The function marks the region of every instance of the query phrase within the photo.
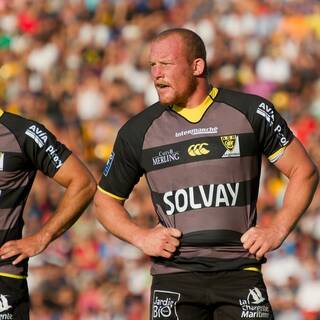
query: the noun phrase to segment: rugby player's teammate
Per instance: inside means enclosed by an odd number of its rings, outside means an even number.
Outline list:
[[[64,145],[58,141],[52,133],[39,123],[5,111],[0,108],[0,319],[29,320],[29,298],[27,282],[28,258],[41,253],[50,243],[64,232],[76,221],[92,199],[96,188],[96,183],[92,175],[81,161]],[[22,237],[22,231],[24,223],[23,216],[23,210],[38,170],[42,172],[60,185],[65,188],[63,196],[55,212],[43,226],[39,226],[39,230],[35,234]]]

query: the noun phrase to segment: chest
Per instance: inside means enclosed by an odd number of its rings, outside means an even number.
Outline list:
[[[18,142],[16,135],[7,128],[7,127],[0,123],[0,171],[13,171],[18,170],[26,166],[27,160],[23,154],[21,147]]]
[[[251,156],[258,153],[256,138],[252,129],[246,117],[240,113],[229,108],[223,108],[223,106],[218,107],[207,110],[207,111],[199,122],[193,123],[173,112],[166,113],[152,124],[146,134],[143,146],[142,155],[142,166],[147,173],[153,171],[178,166],[185,165],[189,166],[196,165],[201,167],[201,164],[207,166],[209,161],[215,161],[215,165],[226,170],[230,163],[227,161],[222,162],[221,160],[233,159],[234,163],[244,157]]]

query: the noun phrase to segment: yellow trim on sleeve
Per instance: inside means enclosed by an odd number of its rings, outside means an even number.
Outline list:
[[[98,187],[99,191],[101,191],[101,192],[110,196],[113,198],[114,198],[118,200],[122,201],[126,200],[126,198],[120,197],[111,193],[106,191],[99,186]]]
[[[8,273],[0,272],[0,276],[11,278],[18,279],[26,279],[27,277],[28,276],[16,275]]]
[[[4,111],[0,108],[0,117],[3,115]]]
[[[283,147],[281,148],[274,153],[268,157],[268,159],[270,162],[274,162],[275,161],[280,157],[283,152],[285,148],[286,147]]]
[[[262,273],[260,268],[256,267],[247,267],[243,268],[243,270],[248,271],[252,271]]]

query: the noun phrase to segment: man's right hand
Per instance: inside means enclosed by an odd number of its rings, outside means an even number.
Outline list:
[[[144,229],[138,236],[137,242],[138,246],[146,255],[162,257],[166,258],[170,258],[177,249],[180,244],[180,238],[182,234],[181,231],[175,228],[170,228],[164,227],[159,224],[157,226],[151,229]]]

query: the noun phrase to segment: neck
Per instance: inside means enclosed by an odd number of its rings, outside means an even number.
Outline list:
[[[177,106],[181,108],[192,108],[196,107],[201,104],[208,95],[210,91],[212,88],[208,81],[202,81],[198,83],[196,88],[192,94],[186,102],[182,104],[178,104]]]

